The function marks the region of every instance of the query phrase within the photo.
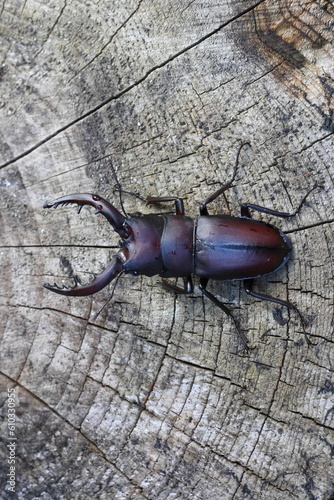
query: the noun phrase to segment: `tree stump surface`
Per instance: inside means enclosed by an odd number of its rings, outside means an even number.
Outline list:
[[[327,0],[230,0],[211,2],[129,0],[122,1],[41,2],[15,0],[1,4],[1,154],[1,259],[2,279],[0,333],[1,408],[1,499],[41,499],[232,500],[329,500],[334,498],[333,264],[333,5]],[[94,319],[109,296],[110,288],[85,298],[57,296],[41,287],[44,282],[70,283],[74,272],[85,282],[102,270],[117,250],[117,237],[106,220],[85,207],[79,217],[74,207],[42,210],[43,204],[61,195],[79,192],[96,192],[119,207],[112,165],[124,189],[145,196],[183,196],[187,214],[197,218],[201,202],[231,178],[239,144],[246,142],[252,146],[243,148],[233,187],[209,206],[212,213],[239,215],[243,201],[292,213],[312,185],[324,187],[313,191],[298,215],[286,221],[255,212],[253,216],[282,228],[292,240],[294,252],[289,264],[276,273],[257,281],[256,290],[293,302],[303,314],[312,345],[306,343],[298,315],[280,306],[248,297],[240,282],[211,282],[208,289],[229,306],[252,348],[248,351],[242,347],[233,322],[201,294],[197,285],[192,296],[176,295],[161,288],[156,278],[123,276],[109,305]],[[139,198],[123,195],[128,213],[170,211],[172,206],[147,207]]]

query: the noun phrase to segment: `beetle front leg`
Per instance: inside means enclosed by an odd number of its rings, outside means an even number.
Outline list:
[[[240,330],[239,326],[236,321],[236,320],[231,312],[228,307],[224,304],[211,293],[206,288],[207,285],[209,280],[206,278],[201,278],[199,287],[203,294],[208,298],[217,306],[223,311],[224,311],[227,316],[231,317],[236,328],[240,338],[247,350],[249,349],[247,338],[244,333]]]
[[[149,197],[146,199],[146,203],[149,204],[157,204],[161,203],[174,201],[175,203],[176,215],[181,215],[181,216],[185,215],[183,199],[176,197],[167,196],[165,197]]]

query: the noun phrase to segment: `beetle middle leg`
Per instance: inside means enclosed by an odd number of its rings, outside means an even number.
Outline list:
[[[122,197],[122,193],[128,194],[141,200],[149,204],[156,204],[173,201],[175,202],[176,215],[185,215],[184,207],[184,203],[182,198],[169,196],[161,197],[149,197],[145,198],[137,193],[132,192],[124,190],[119,182],[115,171],[113,167],[112,168],[113,174],[115,178],[116,182],[114,189],[120,193],[120,203],[122,207],[123,212],[126,213],[124,209]]]
[[[169,196],[165,196],[167,197],[149,197],[146,199],[146,203],[149,204],[157,204],[161,203],[174,201],[175,205],[176,215],[182,216],[185,215],[184,207],[184,203],[182,198],[175,197]]]
[[[183,278],[184,282],[184,286],[183,288],[178,286],[171,283],[166,279],[162,279],[161,282],[162,286],[166,289],[176,292],[176,293],[187,294],[193,293],[193,284],[191,276],[187,276],[189,277]]]
[[[232,186],[232,181],[231,181],[224,185],[210,196],[201,204],[200,209],[200,215],[203,216],[209,215],[207,207],[207,204],[213,201],[219,196]]]
[[[239,325],[238,325],[236,320],[228,307],[224,304],[214,295],[206,289],[209,280],[206,278],[201,278],[199,288],[204,295],[208,298],[217,306],[228,316],[231,318],[236,328],[242,342],[248,351],[249,348],[247,340],[247,338],[243,332],[240,329]]]
[[[239,159],[241,151],[244,146],[250,146],[250,143],[246,142],[247,143],[242,143],[239,147],[237,154],[233,172],[232,178],[229,182],[225,184],[211,195],[201,204],[200,209],[200,215],[208,215],[208,213],[207,204],[211,203],[213,201],[231,187],[236,175],[237,169],[239,163]]]

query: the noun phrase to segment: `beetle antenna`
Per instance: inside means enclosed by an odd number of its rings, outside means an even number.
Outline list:
[[[92,320],[95,321],[111,300],[114,294],[116,286],[118,282],[123,273],[124,275],[124,271],[121,271],[115,280],[113,284],[113,287],[111,292],[107,300],[97,313],[93,316]]]
[[[122,191],[122,193],[128,194],[141,200],[145,202],[146,203],[147,201],[148,200],[137,193],[135,193],[130,191],[124,190],[119,184],[114,186],[114,191]]]
[[[120,183],[117,176],[116,171],[111,160],[110,159],[110,164],[113,175],[114,178],[116,183],[114,187],[114,192],[117,191],[119,192],[119,198],[121,209],[125,216],[127,217],[128,215],[125,209],[124,208],[122,193],[124,192]]]
[[[298,207],[293,213],[288,216],[292,217],[296,216],[299,213],[306,201],[311,192],[315,190],[316,189],[324,189],[324,187],[320,185],[314,185],[313,187],[309,189],[309,190],[303,198]]]
[[[123,193],[128,194],[137,198],[145,202],[146,204],[147,199],[136,193],[129,191],[124,190],[121,185],[117,177],[117,175],[112,163],[111,164],[111,169],[116,183],[114,187],[114,192],[118,191],[117,192],[119,193],[119,197],[121,208],[126,217],[128,216],[128,215],[124,207],[123,200]]]
[[[252,147],[250,146],[252,145],[248,142],[243,142],[245,143],[241,143],[239,147],[237,152],[235,164],[234,166],[232,178],[229,184],[231,184],[233,183],[236,176],[237,171],[239,164],[239,159],[242,149],[246,146]]]

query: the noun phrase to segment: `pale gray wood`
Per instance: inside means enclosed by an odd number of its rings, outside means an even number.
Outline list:
[[[231,1],[209,2],[129,0],[125,2],[36,2],[4,1],[1,10],[1,261],[2,277],[0,337],[0,360],[3,418],[1,451],[1,499],[13,498],[6,485],[8,468],[7,390],[16,386],[17,407],[16,498],[72,499],[234,499],[333,499],[333,218],[333,6],[325,1]],[[75,271],[87,282],[114,255],[118,239],[104,219],[85,208],[78,217],[74,208],[44,211],[41,205],[58,196],[75,192],[97,192],[119,206],[110,165],[114,164],[124,189],[146,196],[177,195],[184,197],[187,214],[197,217],[200,203],[230,177],[240,142],[250,142],[252,147],[243,149],[234,187],[210,207],[212,212],[240,213],[240,204],[247,201],[283,211],[293,211],[309,188],[319,183],[325,189],[314,192],[298,216],[288,221],[255,214],[286,230],[294,245],[294,256],[286,268],[257,283],[257,289],[295,303],[309,323],[308,332],[315,346],[307,346],[298,317],[287,310],[249,298],[238,283],[212,283],[209,288],[231,307],[253,349],[248,353],[241,347],[233,323],[195,289],[193,296],[175,296],[162,289],[155,278],[123,277],[110,304],[95,321],[93,317],[109,297],[107,289],[92,297],[68,298],[49,293],[41,285],[47,281],[68,282]],[[158,211],[127,195],[125,202],[128,211]]]

